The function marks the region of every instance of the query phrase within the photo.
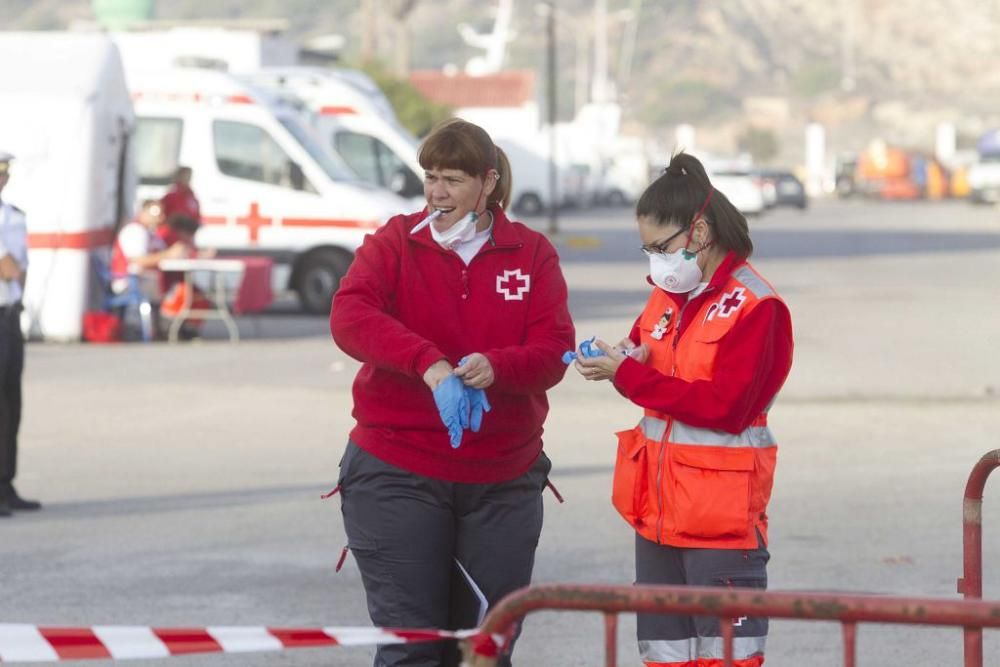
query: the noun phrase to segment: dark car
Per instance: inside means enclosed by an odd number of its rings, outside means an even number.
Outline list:
[[[774,170],[764,170],[759,173],[761,178],[773,183],[775,195],[774,205],[793,207],[805,210],[808,206],[808,197],[801,181],[791,172]]]

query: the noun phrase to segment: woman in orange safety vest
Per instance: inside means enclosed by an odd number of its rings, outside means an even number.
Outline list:
[[[774,289],[747,261],[753,249],[746,220],[722,193],[714,189],[700,161],[681,152],[640,198],[636,211],[643,252],[649,257],[652,292],[630,335],[615,347],[596,341],[604,356],[577,359],[576,368],[587,380],[612,380],[617,391],[645,410],[637,427],[619,433],[612,497],[615,508],[636,531],[636,583],[766,588],[767,538],[767,506],[773,483],[777,444],[767,424],[767,413],[790,370],[793,345],[789,309]],[[723,649],[719,620],[709,617],[639,614],[638,622],[639,649],[646,666],[706,667],[722,665]],[[734,666],[759,667],[764,661],[767,619],[734,619]]]

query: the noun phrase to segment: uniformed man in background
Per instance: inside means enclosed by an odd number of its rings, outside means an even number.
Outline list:
[[[0,149],[0,517],[6,517],[18,510],[38,510],[42,506],[39,502],[24,499],[18,495],[13,485],[17,459],[17,440],[21,414],[22,391],[21,387],[24,358],[24,342],[20,325],[21,302],[27,267],[27,239],[26,220],[23,212],[2,199],[3,190],[9,180],[10,165],[14,156]]]

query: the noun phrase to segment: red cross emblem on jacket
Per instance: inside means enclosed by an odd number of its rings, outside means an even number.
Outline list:
[[[734,289],[731,293],[725,294],[718,303],[712,305],[707,314],[705,320],[710,321],[716,317],[727,318],[735,312],[746,300],[744,287],[739,287]]]
[[[504,270],[502,274],[497,276],[497,293],[503,294],[505,301],[516,300],[523,300],[525,294],[530,291],[530,275],[526,275],[522,274],[520,269]]]

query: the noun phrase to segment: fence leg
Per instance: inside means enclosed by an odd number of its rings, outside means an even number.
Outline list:
[[[855,667],[856,661],[856,634],[857,630],[856,623],[852,622],[845,622],[841,624],[844,642],[844,667]]]
[[[617,663],[617,613],[605,613],[604,616],[605,629],[606,667],[616,667]]]
[[[734,640],[733,619],[719,618],[724,652],[723,667],[732,667],[733,662],[734,644]]]
[[[958,582],[958,591],[967,599],[982,599],[982,498],[986,481],[991,472],[1000,465],[1000,450],[995,450],[985,454],[974,467],[968,478],[963,505],[963,576]],[[964,631],[964,639],[965,667],[983,667],[983,629],[966,627]]]

